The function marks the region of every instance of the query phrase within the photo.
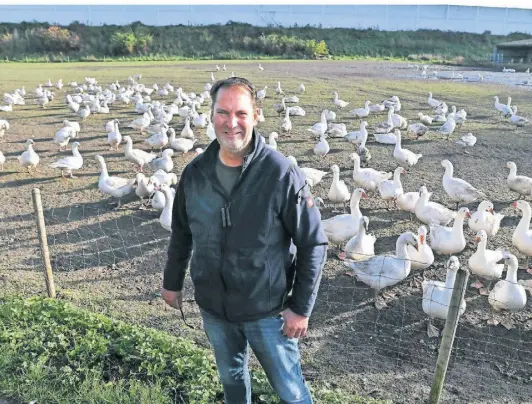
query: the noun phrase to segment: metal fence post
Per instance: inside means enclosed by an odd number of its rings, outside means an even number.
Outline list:
[[[447,318],[443,332],[442,339],[440,345],[433,382],[431,388],[429,399],[429,404],[438,404],[440,400],[451,352],[459,317],[460,306],[464,296],[469,276],[469,270],[460,269],[457,274],[451,299]]]
[[[48,248],[45,224],[40,191],[39,187],[32,190],[32,197],[37,224],[39,241],[41,249],[43,262],[45,271],[44,272],[45,279],[48,296],[52,298],[56,296],[52,270]]]

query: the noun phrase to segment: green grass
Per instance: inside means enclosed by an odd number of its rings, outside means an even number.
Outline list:
[[[60,300],[37,297],[24,299],[9,295],[0,306],[0,344],[3,348],[0,352],[0,394],[26,402],[34,400],[40,403],[140,403],[159,404],[175,402],[182,403],[206,403],[219,402],[222,394],[211,353],[182,338],[175,338],[156,330],[131,325],[80,309]],[[379,403],[375,400],[358,397],[324,387],[313,390],[317,401],[327,403]],[[265,376],[261,371],[253,372],[253,381],[255,402],[270,403],[279,402],[273,394]]]

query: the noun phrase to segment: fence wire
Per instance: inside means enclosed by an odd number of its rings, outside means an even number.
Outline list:
[[[446,269],[439,264],[423,271],[412,270],[410,275],[396,285],[381,289],[379,296],[387,306],[379,310],[375,307],[374,291],[351,276],[352,270],[336,259],[329,259],[326,265],[310,326],[310,336],[301,341],[305,376],[310,380],[333,376],[348,377],[354,391],[378,398],[391,398],[405,403],[428,398],[441,338],[430,338],[427,334],[428,315],[422,310],[422,280],[437,280],[445,282]],[[92,309],[109,313],[122,313],[117,316],[174,332],[178,319],[168,322],[159,295],[169,235],[158,223],[158,212],[134,210],[113,211],[106,207],[71,206],[58,208],[53,206],[53,196],[43,194],[44,212],[52,267],[59,295],[68,296]],[[493,315],[487,298],[468,288],[466,295],[467,308],[460,318],[444,389],[443,402],[463,402],[463,395],[475,396],[479,402],[519,402],[532,402],[532,307],[530,296],[524,309],[516,313],[495,313],[499,326],[487,324]],[[0,279],[12,290],[28,295],[45,293],[40,247],[36,234],[35,217],[31,211],[0,216]],[[200,333],[201,321],[195,304],[187,304],[185,312]],[[190,299],[194,293],[188,276],[184,295]],[[435,319],[431,323],[440,330],[444,329],[445,320]]]

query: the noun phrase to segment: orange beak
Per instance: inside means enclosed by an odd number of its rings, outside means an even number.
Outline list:
[[[477,236],[476,238],[475,236],[475,241],[478,242],[482,241],[481,240],[481,238]]]
[[[471,214],[472,213],[468,212],[466,213],[466,217],[471,218]]]
[[[367,198],[367,195],[364,191],[362,194],[362,198],[365,199]]]
[[[420,235],[419,237],[420,241],[420,244],[424,244],[425,240],[425,236],[424,235]]]
[[[489,211],[490,213],[494,214],[494,212],[493,208],[490,208]]]

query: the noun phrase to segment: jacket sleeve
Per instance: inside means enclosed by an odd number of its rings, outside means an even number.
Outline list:
[[[291,296],[288,301],[288,307],[297,314],[309,317],[314,306],[320,282],[322,272],[327,256],[327,248],[328,240],[323,230],[321,222],[321,214],[316,206],[309,187],[306,183],[304,176],[295,166],[291,166],[283,180],[283,201],[281,211],[282,221],[293,242],[297,249],[294,283]]]
[[[172,217],[172,226],[171,236],[168,248],[167,261],[164,271],[163,284],[163,288],[172,291],[178,291],[182,290],[185,276],[192,252],[192,237],[188,222],[187,211],[186,213],[185,182],[187,167],[184,168],[176,193],[173,206]]]

